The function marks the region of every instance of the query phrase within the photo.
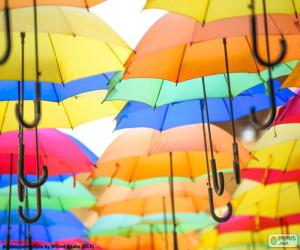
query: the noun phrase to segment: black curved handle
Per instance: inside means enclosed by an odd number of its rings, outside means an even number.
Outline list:
[[[218,196],[222,195],[224,192],[224,186],[225,188],[224,181],[224,176],[223,172],[220,171],[219,173],[217,170],[217,168],[215,159],[212,159],[210,160],[211,164],[212,176],[214,188],[215,191]]]
[[[22,145],[20,145],[19,152],[20,155],[19,156],[20,158],[18,166],[19,179],[21,183],[25,186],[29,188],[38,188],[42,186],[46,181],[48,177],[48,169],[46,165],[42,166],[43,172],[43,174],[41,178],[36,182],[30,182],[25,178],[24,169],[24,144]],[[19,194],[19,198],[20,200],[20,196]]]
[[[223,217],[218,217],[215,213],[215,211],[213,199],[213,192],[211,187],[208,188],[209,200],[210,210],[212,218],[217,222],[222,223],[227,221],[231,218],[233,209],[231,203],[227,203],[227,207],[228,211],[227,215]]]
[[[40,188],[37,188],[36,191],[36,196],[37,206],[36,211],[37,209],[37,214],[32,218],[30,218],[26,217],[23,213],[23,207],[21,206],[18,207],[18,212],[19,216],[25,223],[30,224],[35,222],[40,218],[41,214],[41,193]]]
[[[257,61],[262,65],[268,67],[272,67],[279,63],[283,60],[285,56],[287,51],[287,47],[285,39],[282,37],[280,40],[280,44],[281,50],[279,55],[278,58],[272,61],[271,61],[268,59],[267,61],[262,58],[259,54],[258,52],[257,33],[257,28],[255,11],[254,6],[254,0],[252,0],[251,4],[248,6],[250,7],[252,11],[251,20],[251,29],[252,37],[251,35],[253,48],[253,53]],[[266,13],[264,10],[265,20],[265,29],[267,29],[266,17]],[[268,34],[265,35],[268,36]]]
[[[25,190],[24,185],[20,182],[22,181],[18,180],[18,197],[20,202],[24,202],[25,194]]]
[[[0,59],[0,65],[5,63],[8,59],[10,55],[11,49],[11,36],[10,19],[10,13],[8,5],[8,0],[5,0],[4,14],[6,34],[6,48],[4,52],[4,53]]]
[[[272,125],[272,124],[276,117],[277,110],[275,100],[274,89],[274,85],[273,80],[271,77],[269,81],[268,80],[269,92],[269,96],[271,108],[271,113],[268,119],[268,120],[263,123],[262,123],[259,121],[258,121],[256,113],[256,109],[255,107],[251,107],[250,113],[250,117],[251,121],[257,128],[261,129],[265,129]]]
[[[17,103],[16,108],[16,115],[18,120],[24,127],[28,128],[32,128],[36,127],[39,123],[41,119],[41,104],[40,93],[41,95],[40,87],[40,83],[37,82],[35,86],[35,93],[36,99],[34,100],[35,116],[34,120],[32,122],[28,122],[24,120],[22,113],[21,106],[19,103]]]
[[[238,145],[237,143],[233,143],[233,153],[234,157],[233,161],[233,165],[235,180],[237,184],[240,184],[241,180],[240,175],[240,167],[239,158]]]

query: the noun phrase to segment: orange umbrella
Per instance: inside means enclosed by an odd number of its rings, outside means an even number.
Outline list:
[[[164,234],[160,232],[155,232],[155,228],[152,234],[136,237],[129,238],[127,237],[94,237],[90,239],[92,243],[93,242],[99,245],[105,249],[108,250],[156,250],[166,249],[167,242],[172,242],[172,235],[168,233],[168,239],[166,239]],[[182,234],[178,236],[179,244],[178,249],[187,250],[193,249],[198,243],[198,237],[196,233],[190,233],[186,234]],[[168,244],[168,249],[173,249]]]
[[[110,206],[112,203],[129,201],[143,199],[147,201],[148,198],[161,198],[166,199],[170,194],[170,183],[158,183],[147,186],[145,186],[133,189],[124,186],[114,185],[108,188],[101,196],[98,200],[96,206],[100,212],[101,208],[106,206],[106,205]],[[208,195],[205,189],[207,185],[207,181],[206,179],[196,182],[175,182],[173,186],[175,198],[175,200],[180,197],[188,198],[195,199],[195,203],[199,205],[196,201],[202,201],[208,209]],[[229,194],[225,193],[225,195],[221,197],[214,196],[217,202],[219,207],[225,205],[230,198]],[[199,206],[196,206],[196,209],[192,212],[199,212]],[[143,214],[145,211],[140,211],[137,215]],[[124,208],[120,205],[120,211]]]

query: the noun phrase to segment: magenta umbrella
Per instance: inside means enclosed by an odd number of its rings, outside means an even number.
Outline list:
[[[39,162],[40,173],[42,173],[42,166],[46,165],[48,168],[49,175],[70,174],[74,175],[78,173],[89,172],[93,169],[94,164],[76,143],[67,135],[55,129],[39,129],[39,138],[38,142],[39,154],[38,158]],[[12,166],[12,173],[15,174],[18,172],[17,168],[19,152],[18,145],[18,131],[12,131],[0,135],[0,174],[9,174]],[[35,132],[34,130],[26,130],[24,133],[24,137],[25,151],[24,156],[25,174],[36,174],[36,155]]]

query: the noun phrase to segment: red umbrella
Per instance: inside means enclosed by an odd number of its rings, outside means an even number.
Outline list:
[[[39,136],[38,146],[39,150],[39,163],[40,173],[44,173],[41,170],[44,165],[48,166],[49,175],[70,174],[76,175],[74,174],[85,172],[89,172],[93,169],[94,164],[75,142],[67,135],[54,129],[39,129]],[[12,165],[12,173],[17,174],[17,169],[19,152],[18,145],[18,131],[14,131],[6,133],[0,135],[0,174],[9,174],[11,165]],[[26,146],[24,156],[25,174],[36,174],[36,155],[35,132],[34,130],[26,130],[24,133],[24,142]]]

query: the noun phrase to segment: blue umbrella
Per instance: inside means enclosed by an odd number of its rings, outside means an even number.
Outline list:
[[[107,73],[103,74],[76,80],[72,81],[65,84],[52,83],[48,82],[41,82],[41,100],[47,101],[58,102],[62,101],[68,98],[79,94],[85,92],[97,90],[106,90],[109,81],[114,75],[114,73]],[[18,100],[18,81],[1,81],[0,88],[0,101],[13,101]],[[24,83],[24,100],[35,100],[35,87],[36,83],[28,81]]]
[[[172,128],[174,127],[203,122],[201,113],[202,105],[203,107],[202,100],[199,99],[193,100],[168,104],[154,109],[146,104],[138,102],[128,102],[126,105],[116,118],[117,122],[116,129],[143,127],[153,128],[160,131]],[[249,114],[250,107],[255,106],[259,111],[270,108],[269,99],[265,93],[265,88],[264,84],[260,84],[243,92],[239,95],[233,98],[234,112],[234,119],[238,119]],[[229,98],[207,98],[208,104],[210,122],[225,122],[230,121]],[[281,83],[277,81],[274,81],[275,94],[277,107],[285,104],[289,99],[295,95],[293,92],[288,89],[280,89]]]

